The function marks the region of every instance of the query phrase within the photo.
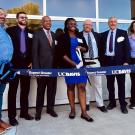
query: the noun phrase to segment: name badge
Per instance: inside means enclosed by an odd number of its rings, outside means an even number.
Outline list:
[[[33,34],[29,33],[28,32],[28,37],[31,38],[33,38]]]
[[[82,39],[78,38],[77,39],[79,43],[83,43]]]
[[[55,39],[55,45],[59,44],[58,43],[57,39],[56,41]]]

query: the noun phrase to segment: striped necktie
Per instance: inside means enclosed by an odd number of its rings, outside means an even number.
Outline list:
[[[91,38],[89,32],[88,35],[88,41],[89,51],[89,55],[90,59],[93,59],[94,58],[94,54],[92,44]]]
[[[47,30],[47,37],[49,41],[50,45],[51,47],[52,45],[52,38],[51,34],[49,30]]]

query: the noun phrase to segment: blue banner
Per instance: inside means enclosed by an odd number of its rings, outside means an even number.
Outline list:
[[[84,76],[89,75],[93,76],[98,75],[98,76],[105,75],[111,75],[126,74],[130,74],[131,72],[135,72],[135,65],[124,65],[126,66],[122,65],[124,66],[112,66],[104,67],[86,68],[86,67],[79,69],[12,69],[17,72],[18,75],[24,75],[33,76],[50,77],[55,77],[72,76]]]

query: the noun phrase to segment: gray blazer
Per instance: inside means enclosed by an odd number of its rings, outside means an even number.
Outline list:
[[[40,31],[35,32],[33,39],[32,54],[32,65],[34,69],[47,68],[53,68],[54,60],[53,62],[54,58],[54,54],[55,40],[55,35],[52,31],[51,33],[53,41],[52,45],[51,47],[48,39],[43,29],[38,30]]]

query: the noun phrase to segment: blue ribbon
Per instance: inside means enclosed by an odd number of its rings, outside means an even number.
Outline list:
[[[131,72],[135,72],[135,65],[124,65],[126,66],[122,65],[124,66],[114,66],[102,67],[86,68],[86,67],[79,69],[13,69],[18,75],[22,75],[35,76],[35,77],[39,76],[44,77],[42,76],[47,77],[55,77],[72,76],[85,76],[89,75],[93,76],[98,75],[98,76],[105,75],[111,75],[126,74],[130,74]]]

